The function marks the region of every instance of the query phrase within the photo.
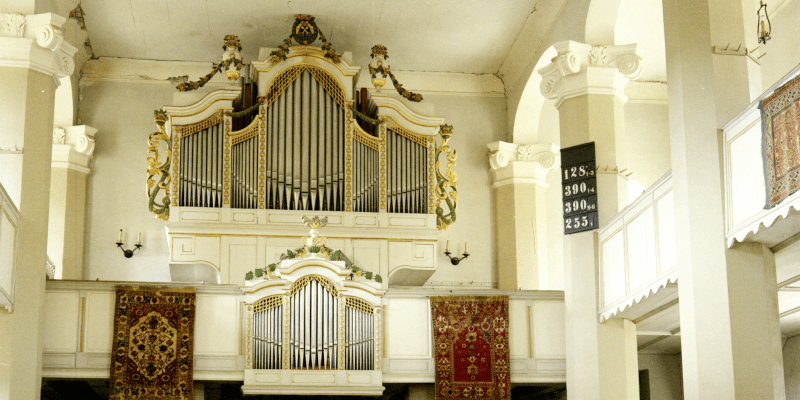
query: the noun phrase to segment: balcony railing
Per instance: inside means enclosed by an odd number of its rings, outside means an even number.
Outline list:
[[[671,172],[663,177],[635,201],[623,210],[599,231],[599,250],[600,312],[601,320],[605,320],[655,292],[669,283],[676,281],[678,276],[676,256],[673,193]]]
[[[766,189],[763,150],[763,135],[762,120],[759,103],[789,81],[800,75],[800,66],[798,66],[759,97],[723,127],[724,149],[724,171],[726,218],[726,237],[729,247],[736,241],[742,241],[749,235],[758,233],[762,228],[771,226],[780,218],[797,218],[790,214],[791,209],[800,210],[800,192],[788,197],[770,209],[765,209],[766,199]]]
[[[131,282],[108,282],[51,280],[46,283],[45,312],[45,338],[43,346],[43,376],[53,378],[108,378],[111,361],[111,349],[116,285]],[[566,382],[564,298],[561,291],[504,291],[488,290],[459,290],[458,295],[509,295],[510,383]],[[380,309],[383,316],[379,346],[381,355],[380,372],[383,382],[434,382],[435,370],[431,315],[429,296],[454,295],[451,290],[423,288],[389,289],[384,295]],[[248,350],[246,296],[237,285],[188,284],[196,288],[197,302],[194,337],[194,379],[240,381],[245,377]],[[157,283],[156,286],[187,286],[187,284]]]

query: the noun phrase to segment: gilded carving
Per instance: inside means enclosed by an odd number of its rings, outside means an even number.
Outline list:
[[[435,166],[437,183],[435,188],[436,202],[437,227],[440,229],[447,229],[447,227],[455,222],[456,218],[457,194],[457,172],[452,170],[455,165],[457,154],[453,150],[452,156],[448,143],[452,135],[452,125],[442,125],[440,128],[440,134],[443,140],[440,146],[436,149]],[[447,162],[444,174],[440,172],[441,163],[439,159],[440,154],[445,154]],[[440,206],[443,199],[448,207],[448,214],[444,215],[444,209]]]
[[[169,172],[172,157],[171,142],[164,129],[164,125],[167,119],[166,112],[157,109],[154,113],[154,118],[159,130],[150,134],[148,138],[148,151],[150,155],[147,159],[148,163],[148,168],[147,191],[149,202],[149,210],[156,215],[157,219],[166,220],[169,218],[169,207],[171,202],[169,191],[169,185],[171,180]],[[160,163],[161,158],[158,150],[161,141],[165,142],[167,147],[165,154],[164,160]],[[156,203],[156,198],[160,190],[164,190],[164,196],[160,203]],[[157,183],[154,178],[160,175]]]

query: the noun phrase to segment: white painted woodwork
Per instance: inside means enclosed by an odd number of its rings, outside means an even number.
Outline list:
[[[81,378],[100,378],[107,379],[110,373],[112,336],[116,285],[130,285],[130,282],[54,281],[48,281],[45,302],[45,338],[43,354],[43,377]],[[194,378],[198,380],[216,379],[229,380],[241,380],[244,363],[241,353],[241,330],[239,306],[240,288],[230,285],[193,285],[196,289],[197,306],[195,323],[194,362]],[[157,286],[187,286],[161,283]]]
[[[8,312],[13,311],[14,293],[14,280],[15,264],[17,248],[17,229],[19,218],[19,211],[1,184],[0,185],[0,306],[4,307]]]
[[[333,278],[336,273],[322,266],[303,267],[309,260],[287,262],[287,274],[250,286],[189,284],[197,290],[194,356],[194,379],[199,380],[244,380],[249,393],[295,394],[300,386],[307,394],[338,393],[373,395],[382,383],[434,383],[434,365],[429,297],[454,294],[446,289],[400,288],[385,291],[363,283],[346,280],[340,289],[378,306],[383,315],[382,340],[377,345],[382,356],[379,370],[369,371],[251,370],[246,368],[246,304],[256,300],[268,292],[282,293],[284,284],[310,272]],[[115,295],[115,285],[130,282],[47,281],[43,377],[52,378],[105,378],[109,376]],[[508,295],[510,299],[510,316],[509,339],[512,383],[550,383],[566,381],[564,300],[562,291],[461,290],[458,294],[487,296]],[[179,286],[161,283],[157,286]]]
[[[723,127],[724,185],[724,195],[726,214],[726,237],[729,248],[737,241],[745,241],[750,235],[766,230],[757,240],[773,246],[792,234],[784,234],[777,231],[771,232],[765,229],[772,226],[780,218],[793,218],[789,211],[800,209],[800,193],[789,196],[771,209],[766,209],[766,186],[763,151],[763,127],[759,105],[761,101],[787,82],[800,75],[800,65],[786,75]]]
[[[667,174],[630,205],[598,231],[599,252],[600,306],[600,316],[603,321],[633,306],[663,288],[669,283],[677,281],[678,273],[676,260],[674,216],[671,174]]]

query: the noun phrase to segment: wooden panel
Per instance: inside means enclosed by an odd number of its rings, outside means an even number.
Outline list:
[[[413,267],[434,268],[434,244],[431,242],[409,242],[389,241],[389,273],[391,274],[393,270],[399,267]]]
[[[172,254],[171,261],[187,263],[204,262],[212,266],[220,271],[220,258],[221,240],[220,236],[182,236],[178,235],[171,238],[171,248]]]
[[[239,355],[239,341],[240,333],[238,303],[237,297],[228,295],[214,295],[198,294],[195,324],[195,354],[212,355]]]
[[[48,352],[74,352],[78,351],[78,328],[80,313],[80,299],[78,293],[73,291],[47,291],[45,298],[45,337],[43,351]]]
[[[510,357],[529,357],[530,329],[528,325],[528,302],[524,300],[509,300],[509,343]]]
[[[601,250],[602,254],[601,261],[601,267],[602,297],[604,306],[624,297],[626,293],[625,286],[625,258],[623,232],[619,231],[601,244]]]
[[[626,226],[627,232],[625,236],[627,241],[628,269],[629,284],[628,291],[635,290],[649,281],[656,277],[656,258],[654,216],[652,207],[648,206],[638,215],[628,222]]]
[[[533,342],[534,349],[533,354],[534,358],[566,358],[565,331],[565,306],[563,302],[534,302],[532,308]]]
[[[85,344],[84,345],[84,351],[89,352],[111,352],[111,348],[113,332],[113,324],[114,308],[116,297],[115,292],[88,292],[86,296],[86,321],[84,329]]]
[[[392,299],[386,304],[385,325],[385,357],[389,358],[418,357],[432,357],[431,345],[432,337],[430,330],[430,307],[427,299]]]

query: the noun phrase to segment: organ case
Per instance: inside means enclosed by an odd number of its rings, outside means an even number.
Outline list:
[[[220,275],[219,283],[238,283],[238,272],[258,268],[275,261],[258,249],[257,265],[236,266],[226,255],[226,237],[236,236],[301,238],[305,233],[300,222],[301,214],[329,216],[332,222],[328,236],[352,243],[351,237],[373,242],[379,253],[365,265],[389,278],[387,283],[402,284],[421,285],[435,270],[435,251],[439,230],[452,222],[442,218],[439,205],[446,184],[454,184],[455,176],[450,170],[455,159],[446,145],[450,132],[443,118],[427,116],[411,110],[402,97],[379,93],[356,95],[355,85],[360,68],[349,65],[346,53],[337,64],[324,57],[323,50],[314,46],[292,46],[288,58],[278,62],[265,58],[251,63],[250,74],[256,99],[252,107],[239,110],[244,94],[240,87],[214,90],[190,105],[167,106],[155,116],[160,129],[150,137],[148,192],[151,210],[167,223],[172,264],[201,263],[212,266]],[[389,252],[408,240],[426,253],[399,255],[395,251],[388,266]],[[440,154],[447,156],[448,168],[444,175],[438,172]],[[158,141],[169,143],[168,152],[158,155]],[[220,248],[198,247],[201,241]],[[443,140],[437,148],[435,137],[441,133]],[[166,196],[161,206],[157,196]]]

